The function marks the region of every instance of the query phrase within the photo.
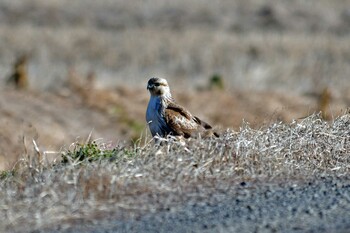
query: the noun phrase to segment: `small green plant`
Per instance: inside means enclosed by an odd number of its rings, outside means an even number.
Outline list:
[[[64,153],[62,155],[62,163],[68,163],[69,161],[82,162],[82,161],[91,162],[107,159],[111,161],[118,161],[121,159],[129,159],[134,158],[137,154],[134,149],[121,146],[116,147],[111,149],[105,146],[105,144],[99,144],[95,141],[84,143],[74,143],[73,149],[69,149]]]
[[[0,174],[0,180],[3,180],[10,177],[14,176],[15,172],[14,170],[10,170],[8,171],[1,171]]]
[[[69,150],[65,153],[62,156],[62,163],[66,163],[70,160],[77,161],[86,161],[90,162],[95,161],[102,159],[111,159],[119,154],[120,150],[118,148],[110,149],[102,149],[100,145],[98,145],[95,141],[84,144],[80,144],[80,143],[75,144],[73,150]]]
[[[215,89],[219,90],[223,90],[224,88],[224,82],[222,76],[219,74],[213,74],[210,79],[209,82],[209,87],[211,90]]]

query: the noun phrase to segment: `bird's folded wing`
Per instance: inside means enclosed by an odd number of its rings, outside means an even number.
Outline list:
[[[175,103],[169,103],[166,109],[165,110],[165,118],[166,122],[171,129],[175,135],[181,135],[185,137],[190,137],[194,131],[198,129],[198,124],[194,119],[190,112],[189,113],[186,109],[179,105]]]
[[[170,110],[179,114],[186,118],[186,119],[191,120],[192,116],[193,117],[191,113],[183,107],[174,102],[170,102],[167,107],[166,110]]]

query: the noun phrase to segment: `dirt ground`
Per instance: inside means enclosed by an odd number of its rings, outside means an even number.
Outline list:
[[[247,182],[232,185],[230,190],[217,190],[201,200],[191,200],[179,206],[166,208],[159,212],[150,212],[138,215],[134,218],[121,218],[114,220],[103,220],[94,224],[79,224],[65,228],[53,227],[42,229],[42,232],[75,232],[79,231],[92,232],[189,232],[291,232],[348,232],[350,225],[349,220],[350,200],[349,202],[350,187],[348,178],[324,178],[304,184],[286,184],[280,185],[272,184],[258,185]]]

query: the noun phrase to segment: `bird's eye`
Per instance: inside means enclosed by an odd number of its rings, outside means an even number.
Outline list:
[[[153,84],[156,86],[157,86],[161,85],[158,83]]]

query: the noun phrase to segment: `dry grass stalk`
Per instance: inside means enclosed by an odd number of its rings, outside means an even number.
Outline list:
[[[27,70],[28,60],[28,56],[26,55],[21,55],[23,56],[19,56],[13,65],[13,69],[12,73],[8,78],[7,82],[10,84],[12,84],[18,89],[26,89],[28,86],[28,74]]]

